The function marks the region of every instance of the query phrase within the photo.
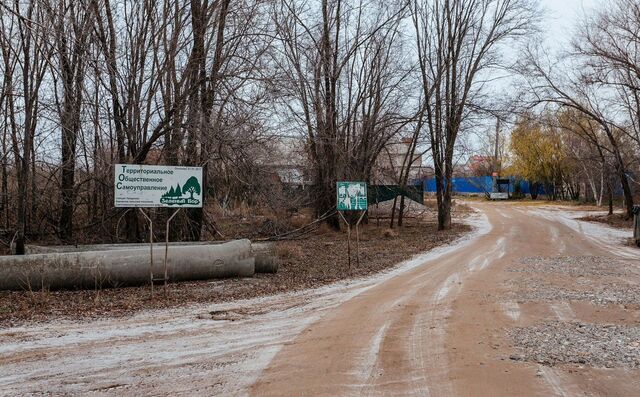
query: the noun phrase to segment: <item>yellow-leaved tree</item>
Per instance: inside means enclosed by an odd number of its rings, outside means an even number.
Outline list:
[[[563,145],[562,134],[549,123],[534,120],[530,115],[526,115],[518,120],[512,133],[510,146],[512,161],[510,172],[530,182],[531,198],[536,200],[540,186],[543,186],[548,197],[555,201],[558,192],[562,187],[562,183],[565,175],[571,171]]]

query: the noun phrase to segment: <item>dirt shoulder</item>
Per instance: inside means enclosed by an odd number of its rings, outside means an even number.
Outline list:
[[[622,214],[614,214],[612,215],[590,215],[579,219],[590,222],[595,222],[605,224],[616,228],[623,229],[633,229],[633,219],[628,219]]]
[[[470,230],[470,227],[458,222],[448,231],[438,232],[432,211],[424,207],[417,211],[409,211],[405,226],[388,230],[388,220],[381,219],[379,227],[375,219],[362,227],[360,239],[360,263],[356,263],[355,247],[352,246],[352,263],[350,269],[347,260],[347,240],[345,232],[335,232],[322,228],[302,239],[276,242],[276,251],[282,261],[278,274],[257,274],[252,278],[186,282],[170,284],[166,295],[156,287],[156,295],[152,299],[149,286],[98,290],[58,291],[0,291],[0,328],[57,320],[87,320],[108,317],[132,315],[143,310],[171,308],[200,303],[216,303],[257,297],[323,286],[340,280],[363,277],[384,270],[414,255],[451,242]],[[462,219],[470,209],[459,205],[455,214],[455,219]]]

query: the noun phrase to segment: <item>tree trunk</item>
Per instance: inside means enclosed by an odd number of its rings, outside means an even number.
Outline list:
[[[6,160],[2,162],[1,178],[2,179],[0,187],[0,212],[4,211],[8,204],[8,183],[7,178],[8,180]]]
[[[208,183],[208,166],[206,162],[203,166],[203,174],[201,195],[203,208],[191,208],[187,209],[187,218],[188,222],[186,230],[187,230],[186,241],[200,241],[202,236],[202,228],[204,221],[204,208],[205,198],[208,195],[206,187]]]
[[[17,229],[15,251],[17,255],[25,255],[25,242],[28,218],[27,210],[29,193],[28,190],[30,179],[33,179],[34,175],[30,176],[31,158],[35,125],[34,118],[33,97],[25,97],[24,120],[24,135],[22,155],[19,163],[17,220]],[[30,86],[27,80],[31,74],[30,70],[31,62],[27,56],[28,50],[25,53],[25,58],[23,68],[23,83],[25,95],[30,91]],[[30,92],[33,96],[38,94]]]
[[[617,169],[620,180],[622,186],[624,199],[625,209],[625,213],[626,219],[633,219],[633,197],[625,170],[623,166],[618,166]],[[618,152],[616,156],[621,156]],[[617,160],[621,163],[622,159]]]
[[[539,188],[539,184],[537,182],[533,182],[531,183],[530,184],[530,195],[532,200],[536,200],[538,197]]]
[[[588,170],[584,162],[581,161],[579,162],[583,169],[585,173],[590,190],[593,195],[593,199],[598,205],[599,207],[600,203],[597,201],[598,197],[598,194],[596,186],[596,182],[591,174]],[[587,197],[588,193],[587,187],[585,185],[585,201],[587,201]]]
[[[393,204],[392,206],[391,217],[389,226],[392,230],[394,227],[395,219],[395,215],[397,203],[397,194],[394,198]]]
[[[73,218],[75,199],[75,182],[76,150],[77,138],[80,127],[80,115],[82,91],[79,86],[74,92],[69,92],[65,93],[65,103],[62,118],[62,131],[61,154],[62,165],[61,168],[61,211],[59,221],[59,233],[61,239],[67,241],[71,239],[73,235]],[[77,80],[75,84],[81,84]]]
[[[64,241],[68,241],[72,238],[73,230],[73,222],[75,175],[76,132],[64,125],[62,131],[62,148],[61,187],[61,193],[60,197],[61,203],[61,209],[59,221],[59,236]],[[70,117],[67,114],[65,118]]]
[[[616,171],[620,180],[623,192],[626,210],[625,213],[626,219],[633,219],[633,198],[628,179],[625,166],[624,161],[620,152],[617,140],[611,131],[607,128],[604,129],[609,139],[616,162]]]
[[[317,176],[316,196],[314,205],[317,218],[328,215],[334,211],[336,207],[336,185],[337,181],[335,176],[332,176],[334,168],[329,165],[326,167],[318,167]],[[340,223],[337,213],[335,213],[326,219],[326,223],[334,230],[340,230]]]
[[[15,251],[16,255],[25,255],[25,240],[27,217],[27,205],[29,178],[31,147],[32,138],[29,131],[25,131],[23,154],[19,163],[18,185],[17,228]]]
[[[401,195],[400,201],[400,205],[398,217],[398,226],[401,227],[403,226],[403,222],[405,206],[405,196],[403,195]]]
[[[600,207],[603,205],[604,195],[605,186],[604,181],[604,169],[601,170],[600,179],[600,188],[597,197],[597,206]]]
[[[610,180],[607,184],[608,200],[608,215],[613,215],[613,191],[612,186]]]
[[[2,167],[0,177],[1,177],[0,192],[0,212],[4,211],[8,206],[8,174],[7,170],[8,156],[6,141],[7,141],[6,124],[6,117],[5,119],[5,128],[3,129],[2,150]],[[8,214],[5,214],[5,224],[8,224]]]
[[[100,141],[100,132],[97,121],[99,118],[99,101],[97,98],[97,93],[96,91],[95,110],[94,117],[95,117],[93,151],[92,150],[93,160],[92,168],[93,172],[93,180],[91,186],[91,199],[89,203],[92,223],[96,222],[98,218],[98,200],[100,185],[97,180],[99,157],[102,153],[99,151]]]
[[[447,187],[445,189],[444,195],[441,207],[442,211],[442,215],[439,218],[439,230],[447,230],[451,228],[451,191],[447,183]]]
[[[436,182],[436,191],[438,214],[438,231],[449,229],[451,225],[451,216],[450,212],[451,206],[451,184],[450,179],[442,175],[441,167],[436,166],[435,176]],[[449,174],[448,170],[445,174]]]
[[[84,88],[84,77],[85,48],[86,38],[89,31],[88,24],[77,15],[74,7],[66,8],[62,3],[57,10],[58,14],[51,17],[56,20],[55,29],[55,35],[58,63],[62,83],[63,99],[59,115],[61,128],[61,184],[60,201],[61,209],[58,225],[60,239],[65,240],[71,240],[73,233],[73,217],[75,202],[75,176],[77,139],[80,128],[80,117]],[[67,37],[67,27],[71,21],[72,26],[87,26],[71,32],[71,39]],[[71,51],[67,48],[70,40],[71,42]],[[69,14],[69,19],[65,17]]]

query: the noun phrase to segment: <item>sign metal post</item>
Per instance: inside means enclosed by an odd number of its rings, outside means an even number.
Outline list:
[[[351,237],[351,227],[350,223],[344,216],[342,212],[343,211],[338,212],[340,216],[346,224],[347,226],[347,244],[348,268],[351,269],[351,255],[350,257],[351,251],[351,245],[350,241]]]
[[[361,213],[355,225],[356,237],[356,257],[357,265],[359,265],[359,225],[364,217],[368,209],[367,192],[367,182],[337,182],[337,209],[340,216],[347,225],[347,244],[348,264],[349,270],[351,267],[351,219],[344,216],[343,212],[350,212]]]
[[[167,290],[168,270],[168,251],[169,243],[170,227],[170,223],[174,217],[178,214],[181,209],[179,208],[173,212],[173,213],[168,219],[166,223],[166,241],[165,245],[164,266],[164,279],[165,295]]]
[[[153,295],[154,282],[153,269],[154,264],[153,259],[153,222],[151,218],[146,214],[142,208],[138,208],[139,210],[149,223],[149,227],[150,233],[149,231],[150,254],[150,267],[149,267],[151,287],[151,294]]]
[[[359,251],[360,253],[359,246],[359,225],[364,217],[364,216],[366,213],[366,211],[363,211],[360,216],[356,224],[356,252],[357,258],[356,256],[357,262],[358,267],[360,263],[359,256]]]

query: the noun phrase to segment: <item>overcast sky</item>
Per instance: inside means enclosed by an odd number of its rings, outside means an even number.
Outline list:
[[[548,45],[553,48],[558,49],[568,44],[574,30],[576,23],[581,20],[586,11],[594,9],[598,4],[602,4],[603,0],[539,0],[542,8],[546,11],[543,23],[543,28],[546,33]]]
[[[591,15],[594,10],[610,0],[538,0],[544,14],[540,26],[545,41],[544,46],[552,52],[560,52],[570,50],[569,46],[574,34],[576,25],[583,20],[585,15]],[[478,135],[471,135],[465,145],[473,151],[479,151],[471,153],[485,155],[482,140],[486,138],[485,134],[492,134],[495,129],[495,122],[492,118],[477,123],[474,129]],[[494,82],[495,95],[501,95],[505,90],[509,90],[512,82],[509,72],[505,72],[502,79]],[[507,49],[507,55],[518,56],[517,51],[509,54]],[[509,129],[510,125],[503,128]]]

